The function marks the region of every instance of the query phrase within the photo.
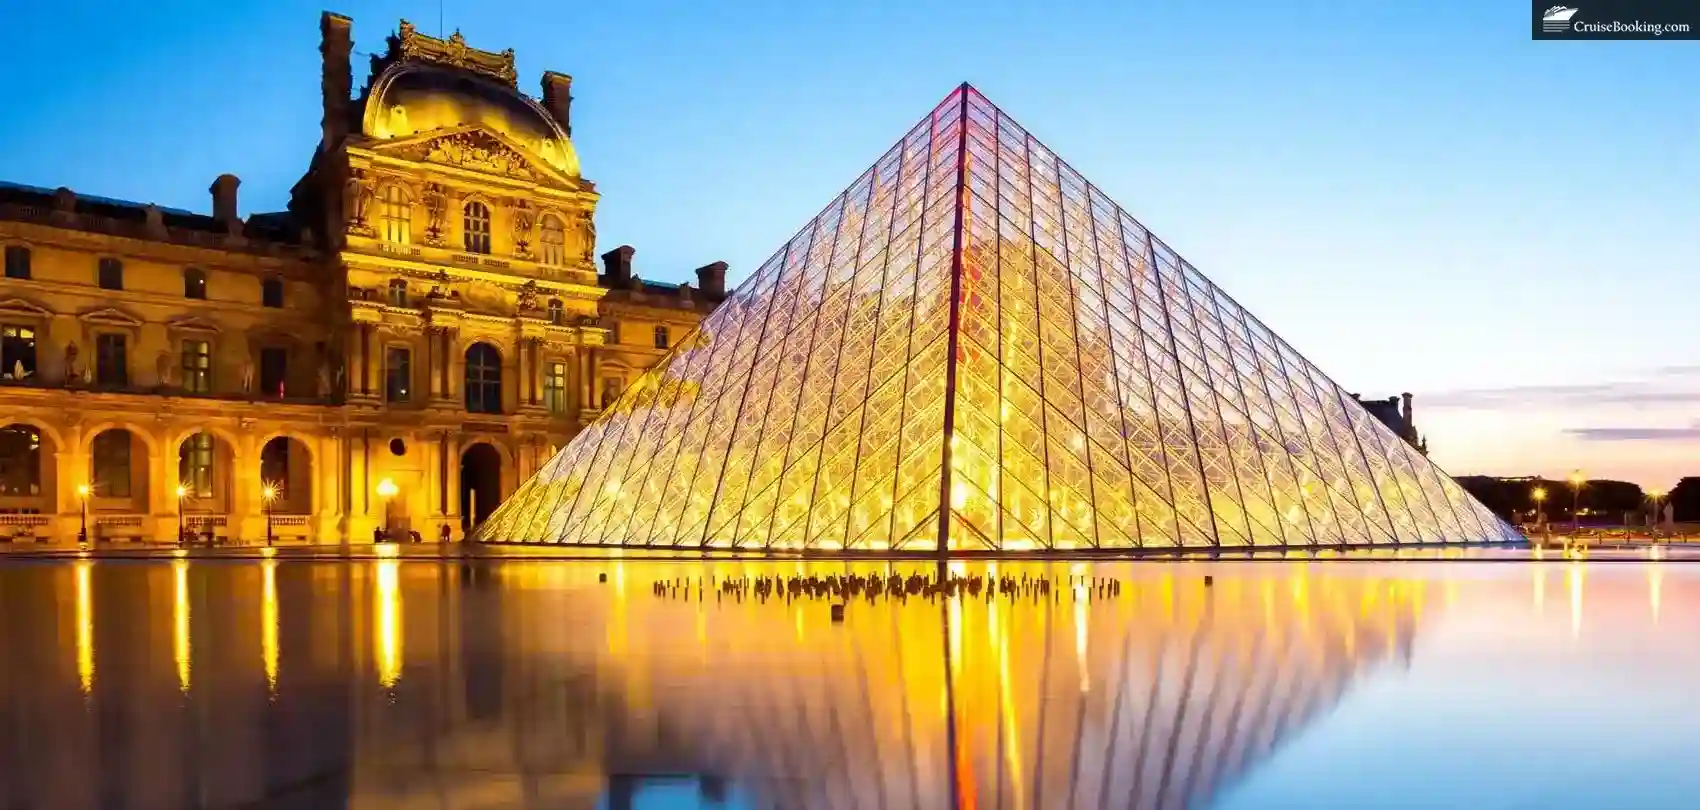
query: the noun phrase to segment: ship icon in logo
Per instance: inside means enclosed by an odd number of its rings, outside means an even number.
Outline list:
[[[1572,24],[1571,19],[1579,12],[1577,8],[1556,5],[1547,9],[1542,16],[1543,31],[1547,33],[1562,33],[1569,30]]]

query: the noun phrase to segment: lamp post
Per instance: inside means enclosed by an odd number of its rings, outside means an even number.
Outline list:
[[[87,525],[86,517],[87,511],[87,502],[90,492],[90,487],[86,484],[77,486],[77,492],[80,502],[80,526],[78,536],[78,540],[79,544],[86,544],[88,540]]]
[[[383,534],[387,539],[389,532],[389,509],[390,501],[399,491],[392,479],[386,478],[380,481],[376,488],[376,492],[382,500],[383,508]]]
[[[1547,525],[1544,513],[1544,501],[1547,495],[1546,489],[1541,486],[1535,486],[1531,492],[1531,496],[1535,504],[1535,511],[1537,524],[1540,528],[1546,529]],[[1550,537],[1550,530],[1547,532]]]
[[[1662,515],[1660,511],[1660,502],[1664,496],[1664,492],[1659,490],[1653,490],[1647,494],[1652,503],[1652,518],[1649,524],[1650,533],[1656,530],[1657,527],[1662,524]]]
[[[175,492],[177,499],[177,524],[178,532],[177,541],[180,546],[185,543],[183,502],[188,492],[186,487],[180,484],[176,487]]]
[[[265,484],[261,492],[266,523],[266,542],[268,547],[272,546],[274,541],[273,524],[273,505],[278,494],[277,488],[271,484]]]

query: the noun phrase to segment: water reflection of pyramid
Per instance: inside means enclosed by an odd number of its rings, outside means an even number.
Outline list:
[[[387,714],[363,752],[352,790],[360,808],[412,806],[441,791],[443,806],[471,806],[466,797],[532,796],[503,806],[645,808],[644,793],[658,783],[695,782],[730,810],[797,808],[1083,808],[1123,810],[1204,808],[1339,704],[1352,685],[1380,665],[1405,666],[1421,614],[1423,583],[1350,576],[1229,575],[1207,588],[1195,570],[1136,577],[1122,595],[1106,600],[973,600],[852,603],[846,623],[831,623],[821,602],[654,599],[634,565],[626,576],[561,603],[581,623],[601,632],[561,633],[560,610],[536,609],[510,618],[498,654],[511,657],[508,696],[501,717],[428,731],[442,738],[421,745],[414,713]],[[558,565],[512,571],[516,585],[564,594],[562,579],[593,577]]]
[[[713,340],[686,341],[524,485],[480,531],[483,540],[656,547],[952,552],[1221,547],[1303,547],[1511,540],[1515,533],[1359,406],[1314,366],[966,84],[953,93],[740,288],[701,327]]]

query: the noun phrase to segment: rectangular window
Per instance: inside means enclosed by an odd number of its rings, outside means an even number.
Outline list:
[[[107,333],[96,335],[96,384],[105,387],[123,388],[129,386],[127,350],[127,336],[122,334]]]
[[[32,378],[36,369],[36,340],[33,327],[13,325],[0,326],[0,379],[13,380],[22,380]]]
[[[184,271],[184,298],[202,300],[207,299],[207,277],[205,271],[198,268],[189,268]]]
[[[408,402],[411,398],[411,353],[408,348],[398,347],[391,347],[386,350],[385,371],[385,390],[386,400],[390,402]]]
[[[269,308],[282,308],[284,304],[284,283],[278,279],[267,279],[262,282],[262,306]]]
[[[98,270],[98,286],[103,289],[112,290],[124,290],[123,262],[116,258],[107,257],[99,259]]]
[[[209,393],[211,388],[210,383],[210,343],[202,340],[184,340],[182,344],[182,362],[183,390],[193,393]]]
[[[7,245],[4,252],[4,269],[5,277],[11,279],[27,280],[31,278],[31,252],[28,247],[20,245]]]
[[[544,383],[544,396],[545,404],[550,413],[559,415],[567,413],[567,365],[563,362],[550,362],[547,367]]]
[[[654,347],[658,349],[666,349],[670,347],[670,332],[668,327],[664,326],[657,326],[654,331]]]
[[[259,385],[259,392],[262,396],[281,397],[285,396],[285,385],[288,367],[288,357],[286,349],[279,347],[265,347],[260,350]]]

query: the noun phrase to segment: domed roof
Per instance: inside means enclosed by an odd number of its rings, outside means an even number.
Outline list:
[[[472,72],[422,62],[410,61],[390,64],[373,83],[365,107],[362,131],[369,137],[383,140],[400,138],[467,125],[477,125],[501,134],[535,154],[557,170],[571,177],[579,176],[579,164],[575,149],[564,130],[539,103],[508,86]]]

